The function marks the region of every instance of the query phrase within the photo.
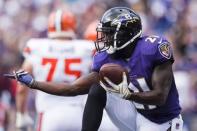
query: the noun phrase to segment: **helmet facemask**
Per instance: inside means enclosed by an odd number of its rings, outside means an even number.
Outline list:
[[[127,45],[132,43],[137,38],[141,36],[141,29],[139,33],[138,31],[136,35],[134,32],[133,34],[130,28],[130,30],[126,28],[122,27],[121,28],[121,24],[116,27],[111,28],[107,27],[103,27],[101,28],[97,27],[97,41],[95,42],[96,48],[98,52],[106,51],[108,54],[112,54],[119,50],[120,50],[126,47]]]
[[[106,51],[109,54],[113,54],[117,51],[119,51],[126,47],[130,44],[134,43],[135,39],[140,37],[142,32],[141,29],[141,22],[140,17],[129,9],[127,8],[123,8],[119,7],[121,8],[114,8],[106,12],[102,18],[96,30],[97,30],[97,41],[95,42],[96,48],[98,52]]]
[[[111,46],[113,45],[114,39],[115,30],[114,28],[102,27],[102,25],[103,24],[99,23],[101,25],[96,28],[97,34],[97,39],[95,43],[96,48],[98,52],[100,52],[108,50],[110,47]]]

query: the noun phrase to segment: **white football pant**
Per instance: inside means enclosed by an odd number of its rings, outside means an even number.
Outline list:
[[[181,115],[180,115],[177,117],[167,122],[160,124],[155,123],[149,120],[139,113],[137,113],[137,131],[182,131],[183,127],[183,121]],[[168,128],[172,127],[171,128],[171,129]]]
[[[105,109],[113,123],[118,127],[120,131],[136,131],[136,110],[132,102],[127,100],[125,100],[119,97],[109,93],[107,93],[107,100],[106,107]]]

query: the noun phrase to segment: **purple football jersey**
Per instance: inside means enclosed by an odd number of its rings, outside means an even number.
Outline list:
[[[153,71],[156,66],[166,62],[169,61],[174,62],[172,50],[170,46],[170,43],[164,38],[156,36],[144,36],[139,39],[139,40],[131,57],[127,60],[118,60],[112,59],[106,52],[96,53],[93,59],[92,71],[100,72],[99,71],[101,67],[101,66],[107,63],[115,63],[120,65],[128,69],[129,73],[130,80],[132,89],[135,93],[136,92],[148,91],[152,89],[152,82],[151,84]],[[174,78],[173,79],[169,93],[168,97],[165,104],[161,106],[151,105],[143,105],[139,103],[134,103],[137,110],[137,111],[150,120],[157,123],[163,123],[172,119],[180,114],[181,109],[179,103],[178,94],[175,83]]]

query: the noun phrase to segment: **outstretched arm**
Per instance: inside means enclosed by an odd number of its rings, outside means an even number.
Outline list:
[[[14,79],[15,79],[21,83],[33,89],[37,89],[50,94],[62,96],[73,96],[80,95],[88,93],[89,89],[92,84],[100,82],[99,81],[99,76],[97,72],[92,72],[89,74],[85,76],[83,76],[78,79],[72,83],[67,83],[47,82],[43,82],[35,81],[31,75],[27,72],[23,71],[16,71],[18,72],[13,72],[13,74],[5,74],[3,75],[9,78]]]
[[[48,82],[44,82],[34,81],[33,86],[32,84],[31,88],[40,90],[45,92],[51,94],[62,96],[74,96],[78,95],[87,94],[91,85],[94,83],[98,83],[99,79],[98,74],[97,72],[91,72],[91,73],[85,76],[83,76],[78,79],[72,83],[62,83]]]

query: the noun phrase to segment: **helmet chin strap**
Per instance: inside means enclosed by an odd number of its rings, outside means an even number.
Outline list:
[[[112,46],[110,46],[108,50],[105,51],[109,54],[112,54],[116,52],[116,49]]]
[[[141,30],[133,37],[131,38],[133,39],[131,39],[120,47],[119,47],[115,50],[119,50],[122,49],[127,46],[127,45],[131,43],[137,38],[141,36],[142,32]]]

